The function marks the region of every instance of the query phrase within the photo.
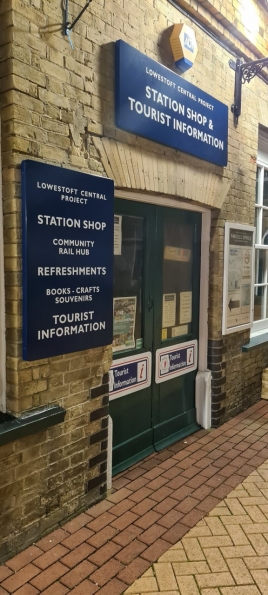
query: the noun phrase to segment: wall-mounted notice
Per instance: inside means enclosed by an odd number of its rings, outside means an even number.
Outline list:
[[[188,325],[186,324],[187,325],[182,325],[175,327],[172,328],[172,337],[175,337],[184,335],[188,334]]]
[[[224,268],[223,299],[223,308],[222,333],[227,334],[251,327],[253,322],[253,284],[255,227],[226,222],[225,227]]]
[[[148,387],[151,385],[151,352],[147,352],[141,354],[123,358],[114,361],[110,369],[109,376],[109,391],[110,401]]]
[[[165,246],[164,251],[164,259],[167,260],[171,260],[181,262],[189,262],[191,257],[191,250],[189,249],[182,248],[170,246]]]
[[[167,328],[162,328],[162,332],[161,339],[162,341],[167,339]]]
[[[119,39],[116,43],[116,51],[115,70],[116,74],[115,87],[115,113],[116,123],[118,127],[151,140],[176,149],[221,166],[227,166],[228,132],[228,107],[221,102],[159,63],[140,52],[123,41]]]
[[[114,303],[113,316],[113,351],[125,350],[126,349],[135,348],[135,337],[136,309],[137,299],[135,295],[130,297],[114,298],[113,303]]]
[[[113,315],[113,203],[114,185],[112,180],[29,160],[22,162],[23,240],[23,357],[27,360],[35,360],[105,345],[112,343]]]
[[[197,368],[197,340],[190,341],[165,348],[158,349],[156,352],[156,361],[155,382],[158,383],[164,382],[172,378],[174,378],[190,372]]]
[[[164,294],[163,296],[162,315],[162,328],[171,327],[175,325],[176,319],[176,296],[175,292],[170,294]]]
[[[114,255],[121,255],[122,253],[122,216],[120,215],[114,215]]]
[[[192,318],[192,294],[191,290],[186,292],[180,292],[180,324],[189,323],[191,322]]]

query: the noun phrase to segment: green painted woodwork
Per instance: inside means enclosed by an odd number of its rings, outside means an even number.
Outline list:
[[[114,359],[148,351],[152,351],[152,382],[151,387],[114,400],[110,402],[110,414],[113,420],[113,472],[117,473],[154,451],[158,450],[197,430],[195,406],[195,383],[196,371],[181,376],[159,384],[155,384],[155,354],[157,349],[198,338],[199,318],[200,252],[201,230],[201,214],[182,210],[165,208],[138,202],[116,199],[115,204],[115,214],[144,218],[143,269],[142,310],[143,348],[114,353]],[[187,241],[191,251],[192,323],[188,325],[188,334],[162,340],[162,318],[163,280],[176,283],[175,277],[180,278],[179,283],[183,286],[183,277],[186,265],[178,262],[164,260],[164,230],[166,230],[166,243],[170,241],[167,232],[169,230],[181,229],[185,236],[189,230]],[[179,232],[176,237],[180,246]]]

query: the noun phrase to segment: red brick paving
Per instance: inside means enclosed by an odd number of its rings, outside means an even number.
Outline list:
[[[45,570],[40,572],[39,568],[39,574],[29,582],[42,592],[46,588],[55,582],[61,577],[66,574],[66,566],[62,564],[62,563],[58,561]]]
[[[42,590],[42,595],[65,595],[70,592],[68,588],[58,582],[55,582],[55,583],[43,591]],[[25,593],[25,595],[28,595],[28,593]]]
[[[42,570],[44,570],[55,562],[62,558],[67,554],[69,553],[69,550],[65,547],[59,544],[54,547],[41,555],[39,555],[38,559],[35,560],[35,565],[36,565]]]
[[[95,595],[119,595],[171,546],[179,540],[245,478],[268,458],[268,402],[260,401],[249,409],[215,430],[208,431],[202,430],[160,452],[154,454],[117,476],[113,481],[113,491],[107,499],[94,506],[2,565],[0,569],[0,595]]]
[[[74,588],[78,584],[84,579],[91,575],[94,569],[96,571],[96,566],[85,560],[84,560],[74,568],[62,577],[61,581],[64,585],[70,589]]]
[[[38,568],[30,563],[20,569],[17,573],[13,573],[10,577],[3,581],[2,586],[4,588],[9,592],[12,593],[17,590],[26,583],[31,581],[39,572]]]
[[[125,565],[127,565],[147,548],[146,544],[143,543],[138,540],[134,540],[129,544],[124,549],[119,551],[116,555],[116,558]]]
[[[31,546],[10,560],[6,562],[6,566],[7,566],[12,570],[16,572],[37,558],[43,555],[44,555],[43,550],[35,546]],[[1,576],[1,567],[0,569],[0,578]],[[1,577],[0,580],[3,580],[3,576],[2,578]]]
[[[161,538],[157,540],[156,539],[155,543],[144,551],[143,556],[146,560],[150,561],[151,563],[158,559],[159,557],[169,549],[170,545],[167,541],[163,540]]]
[[[92,595],[98,591],[99,587],[90,581],[86,579],[86,580],[79,584],[76,588],[71,591],[72,595]]]
[[[12,574],[12,571],[10,570],[11,569],[6,567],[8,566],[0,566],[0,581],[1,583]]]
[[[28,583],[27,584],[20,588],[19,590],[15,591],[13,595],[38,595],[39,591]],[[0,587],[0,595],[1,595],[2,592]],[[3,591],[3,593],[7,593],[7,591]]]
[[[86,543],[82,543],[82,544],[70,552],[69,549],[67,555],[62,558],[62,563],[71,569],[72,568],[76,566],[85,559],[86,559],[95,551],[93,547]]]

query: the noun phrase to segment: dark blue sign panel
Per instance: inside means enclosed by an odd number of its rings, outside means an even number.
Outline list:
[[[195,340],[189,342],[178,344],[171,347],[166,347],[156,350],[156,359],[155,382],[158,383],[164,382],[170,379],[189,373],[197,368],[197,341]]]
[[[151,352],[147,352],[141,354],[127,357],[114,361],[109,372],[109,391],[110,401],[118,398],[138,391],[147,388],[151,385]]]
[[[146,56],[121,40],[116,42],[116,92],[115,103],[116,125],[122,129],[195,156],[199,158],[221,166],[227,166],[228,130],[228,109],[226,105],[201,90],[167,68]]]
[[[111,344],[113,335],[113,203],[114,185],[112,180],[98,176],[86,174],[29,160],[22,162],[23,240],[23,357],[27,360],[34,360]]]

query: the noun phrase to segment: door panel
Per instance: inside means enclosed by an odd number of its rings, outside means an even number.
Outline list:
[[[157,208],[158,232],[157,254],[159,275],[155,286],[156,304],[154,315],[154,352],[161,347],[175,345],[198,338],[199,316],[200,253],[201,221],[201,214],[163,208]],[[152,413],[154,432],[154,443],[157,449],[173,442],[181,436],[183,431],[190,433],[196,429],[195,400],[195,384],[196,370],[159,384],[155,384],[152,391],[153,397]],[[172,299],[165,305],[165,296]],[[163,322],[169,325],[163,327]]]
[[[163,295],[174,295],[176,300],[174,316],[174,324],[169,323],[167,329],[167,339],[175,339],[184,335],[190,334],[192,329],[192,317],[187,316],[187,311],[184,312],[183,305],[180,300],[180,293],[187,294],[193,290],[192,284],[193,252],[193,244],[194,226],[192,222],[171,219],[165,217],[164,222],[164,227],[162,257],[162,289]],[[162,328],[165,328],[165,322],[170,322],[165,315],[164,302],[162,308]]]
[[[160,450],[166,446],[173,443],[185,435],[189,434],[198,429],[196,422],[195,399],[195,372],[191,372],[175,379],[175,378],[164,383],[159,387],[158,397],[154,402],[154,408],[158,408],[154,420],[154,443],[156,450]]]
[[[151,453],[154,451],[153,442],[153,431],[151,421],[151,387],[110,402],[110,412],[113,422],[113,468],[116,473]]]
[[[114,301],[116,308],[114,327],[114,359],[148,351],[152,352],[152,382],[151,387],[111,401],[109,410],[113,420],[113,471],[118,472],[155,449],[158,450],[197,429],[195,409],[195,382],[196,370],[156,385],[154,380],[156,350],[162,347],[170,347],[198,338],[199,311],[200,253],[201,214],[121,200],[116,202],[116,213],[120,218],[122,229],[121,249],[116,248],[114,274]],[[124,321],[131,307],[131,297],[135,306],[135,331],[131,327],[131,311],[129,328]],[[123,323],[119,322],[121,310]]]
[[[119,308],[124,306],[124,297],[126,305],[132,297],[131,307],[135,312],[134,326],[130,323],[127,329],[125,324],[119,320],[114,328],[114,333],[113,350],[122,350],[122,344],[128,347],[135,348],[136,340],[143,339],[142,298],[144,271],[144,218],[130,215],[118,215],[119,222],[118,224],[120,236],[117,253],[114,257],[114,302]],[[123,310],[122,315],[126,314]]]
[[[114,260],[114,304],[118,303],[116,316],[119,322],[114,326],[114,337],[113,354],[114,360],[152,350],[153,310],[149,301],[148,305],[149,296],[153,294],[153,274],[150,266],[153,256],[153,247],[150,241],[153,231],[152,208],[148,205],[116,200],[115,205],[115,214],[121,218],[117,223],[121,228],[122,239],[118,241]],[[121,397],[110,402],[110,414],[113,420],[113,469],[117,472],[153,451],[152,406],[152,387],[150,387],[126,396]],[[122,312],[122,323],[120,323],[120,299],[125,311],[128,301],[132,296],[136,301],[134,339],[135,344],[133,347],[133,333],[131,328],[127,339],[128,329],[124,321],[126,317],[126,311]]]

